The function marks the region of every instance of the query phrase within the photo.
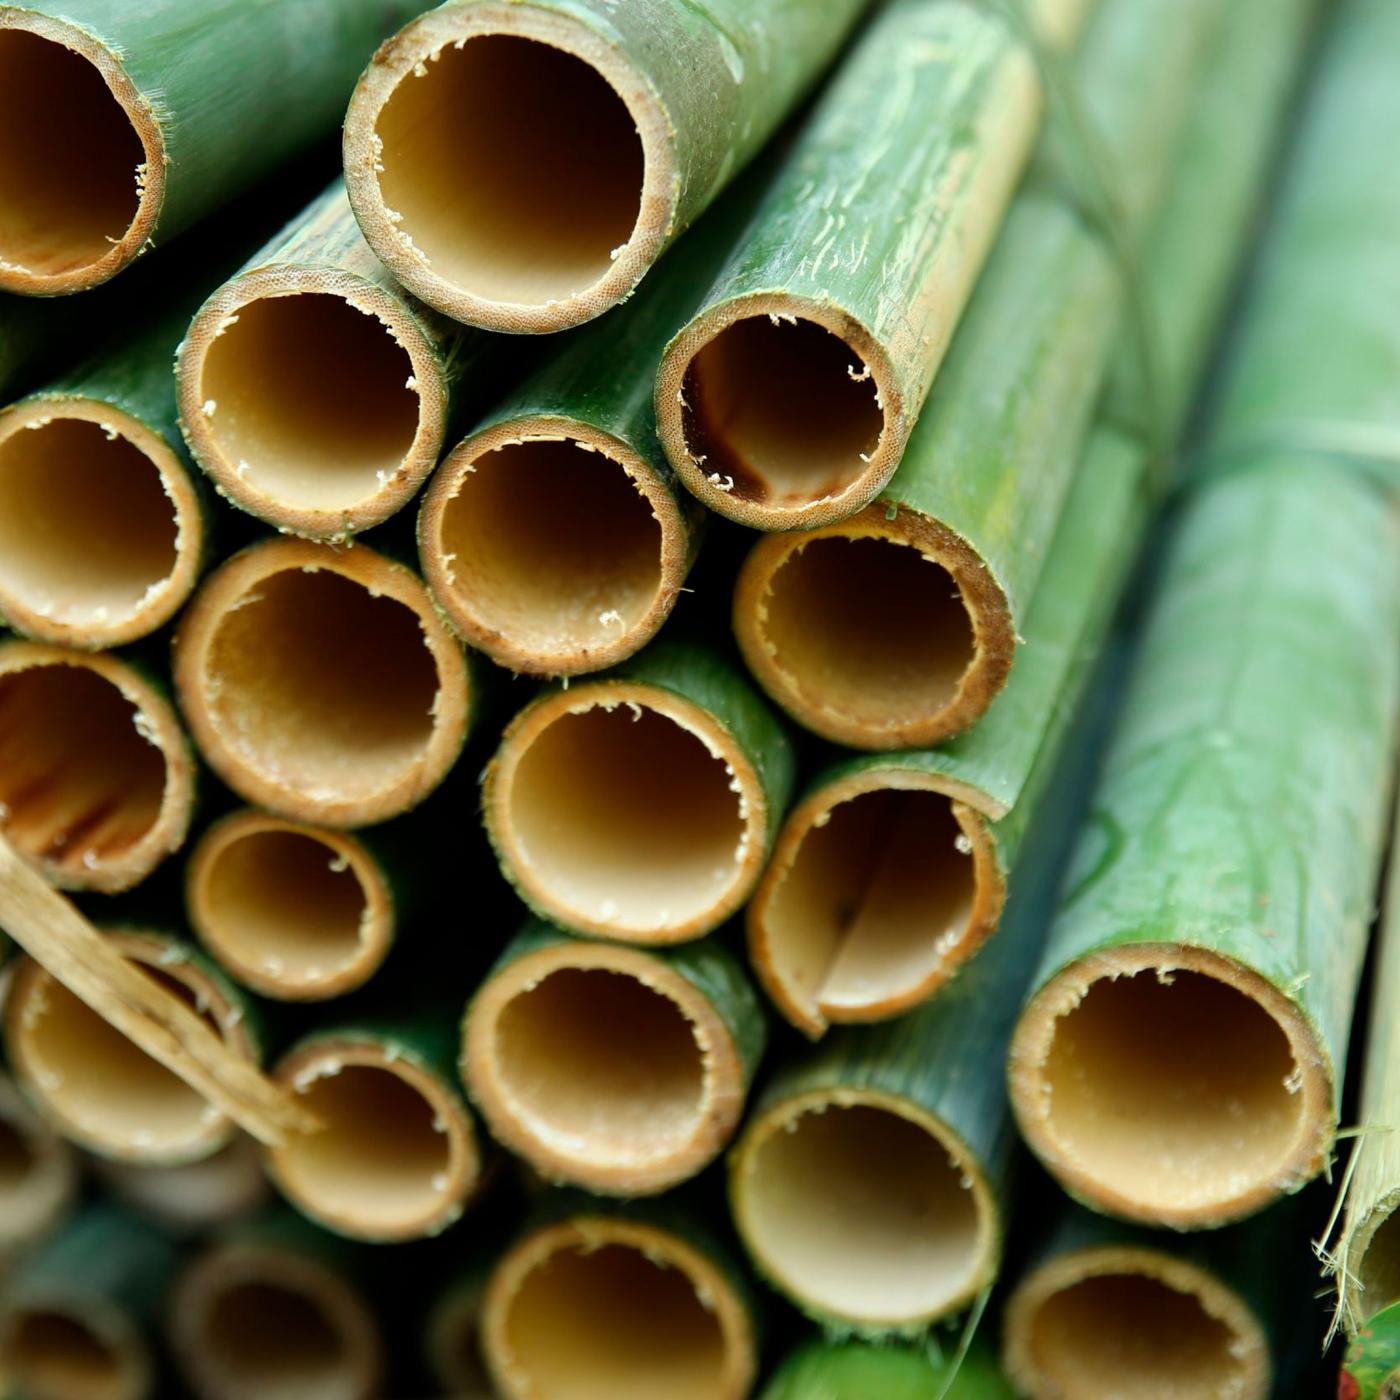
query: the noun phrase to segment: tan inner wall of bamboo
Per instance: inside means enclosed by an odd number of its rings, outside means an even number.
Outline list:
[[[1375,1230],[1368,1243],[1356,1273],[1358,1288],[1357,1308],[1360,1315],[1366,1318],[1383,1306],[1400,1297],[1400,1212],[1393,1211]]]
[[[197,1341],[205,1351],[204,1369],[210,1379],[223,1377],[213,1400],[361,1400],[364,1379],[335,1320],[311,1291],[271,1281],[251,1279],[235,1282],[217,1292],[210,1305]]]
[[[100,1336],[77,1312],[50,1308],[23,1308],[13,1315],[0,1342],[0,1361],[10,1381],[21,1391],[48,1400],[138,1400],[143,1391],[135,1369],[116,1345]]]

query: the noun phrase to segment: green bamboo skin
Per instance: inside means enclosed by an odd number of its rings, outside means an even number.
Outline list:
[[[604,0],[449,0],[410,23],[381,48],[359,81],[345,120],[344,164],[350,200],[370,245],[398,279],[421,299],[463,322],[505,332],[552,332],[588,321],[628,297],[668,245],[696,220],[754,155],[823,71],[865,6],[865,0],[713,0],[701,7],[682,0],[615,6]],[[500,117],[500,102],[532,110],[556,149],[522,137],[514,122]],[[459,185],[452,185],[445,168],[455,163]]]
[[[0,6],[0,59],[6,70],[5,123],[26,131],[28,144],[6,171],[5,203],[15,212],[0,235],[0,290],[45,295],[85,290],[112,278],[154,244],[171,238],[334,129],[356,77],[378,41],[417,8],[406,0],[162,0],[134,8],[120,0],[65,0],[61,6]],[[45,134],[43,108],[57,94],[76,127]]]
[[[959,1363],[954,1354],[943,1360],[934,1358],[928,1351],[850,1341],[811,1341],[800,1346],[784,1361],[760,1398],[764,1400],[857,1400],[1014,1400],[1015,1393],[986,1345],[976,1341]]]

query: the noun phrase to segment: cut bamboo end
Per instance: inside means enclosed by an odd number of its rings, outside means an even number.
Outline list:
[[[328,268],[273,265],[237,277],[220,289],[198,312],[176,358],[181,424],[191,449],[224,496],[251,513],[295,533],[319,539],[341,539],[383,522],[409,501],[435,466],[446,433],[449,387],[436,349],[401,299],[354,273]]]
[[[1354,1334],[1371,1317],[1400,1298],[1400,1191],[1392,1190],[1381,1198],[1370,1212],[1359,1221],[1344,1243],[1345,1254],[1339,1262],[1338,1282],[1346,1327]]]
[[[382,1393],[383,1346],[376,1318],[362,1295],[329,1264],[305,1252],[262,1243],[232,1242],[208,1249],[179,1277],[171,1303],[171,1339],[176,1358],[195,1392],[206,1400],[262,1400],[267,1397],[312,1397],[316,1400],[365,1400]]]
[[[421,801],[448,773],[464,743],[469,713],[469,679],[463,649],[438,616],[426,588],[414,574],[362,545],[344,551],[295,539],[275,539],[253,546],[226,563],[197,592],[181,623],[174,654],[175,680],[184,712],[205,758],[231,788],[247,800],[290,819],[346,828],[388,819]]]
[[[767,801],[759,775],[732,735],[706,711],[670,690],[624,678],[588,682],[548,694],[515,716],[485,774],[483,798],[487,832],[518,891],[537,912],[568,928],[630,942],[664,945],[700,936],[738,910],[760,877],[766,850]]]
[[[987,568],[965,541],[927,517],[901,507],[893,515],[878,503],[839,524],[808,532],[769,535],[756,544],[741,567],[734,599],[734,629],[747,665],[774,701],[808,729],[832,741],[864,750],[928,746],[970,726],[983,714],[1007,680],[1016,640],[1007,600]]]
[[[426,1360],[435,1380],[445,1393],[459,1400],[496,1400],[481,1346],[481,1324],[485,1293],[485,1278],[478,1276],[455,1286],[437,1300],[430,1311],[425,1332]]]
[[[375,1242],[395,1242],[436,1234],[457,1220],[478,1184],[481,1166],[475,1132],[465,1106],[451,1085],[393,1044],[369,1035],[347,1034],[314,1038],[284,1058],[275,1073],[278,1081],[294,1090],[305,1109],[321,1120],[322,1128],[265,1150],[268,1169],[284,1195],[306,1215],[345,1236]]]
[[[670,1400],[737,1400],[748,1392],[756,1371],[756,1345],[750,1316],[730,1277],[712,1259],[672,1233],[639,1221],[601,1216],[580,1216],[530,1233],[502,1257],[490,1277],[482,1319],[484,1353],[498,1391],[510,1400],[547,1395],[558,1400],[584,1400],[597,1396],[665,1396]]]
[[[126,645],[165,624],[184,605],[195,585],[204,551],[204,524],[199,499],[186,467],[166,440],[137,419],[110,404],[86,398],[54,395],[29,398],[0,413],[0,615],[18,630],[40,640],[93,649]]]
[[[167,157],[161,128],[114,51],[78,24],[7,5],[0,13],[0,129],[7,133],[0,147],[0,290],[36,296],[82,291],[107,281],[140,255],[153,231],[164,199]]]
[[[654,637],[673,608],[691,563],[690,526],[675,496],[632,449],[613,436],[574,419],[539,417],[501,423],[469,437],[446,457],[425,498],[419,529],[423,571],[432,591],[463,638],[514,672],[554,676],[598,670],[631,656]]]
[[[751,962],[766,991],[786,1018],[813,1039],[822,1036],[831,1023],[879,1021],[900,1014],[930,997],[970,958],[997,927],[1007,884],[986,818],[959,799],[955,786],[933,774],[893,767],[848,773],[813,790],[789,815],[746,915]]]
[[[170,1233],[182,1236],[207,1232],[251,1216],[269,1200],[270,1188],[255,1141],[241,1132],[214,1154],[195,1162],[167,1165],[136,1164],[97,1158],[91,1163],[102,1184],[116,1199]]]
[[[1006,1370],[1021,1392],[1038,1400],[1088,1400],[1109,1393],[1127,1400],[1263,1400],[1270,1392],[1272,1366],[1267,1338],[1252,1309],[1230,1288],[1201,1266],[1146,1247],[1107,1246],[1074,1250],[1036,1268],[1018,1285],[1008,1302],[1004,1330]]]
[[[1324,1046],[1299,1009],[1268,981],[1224,956],[1192,946],[1156,943],[1124,946],[1082,957],[1062,970],[1028,1003],[1012,1040],[1009,1065],[1012,1104],[1027,1143],[1070,1193],[1104,1211],[1150,1224],[1184,1229],[1214,1226],[1252,1213],[1315,1176],[1326,1160],[1335,1128],[1331,1074]]]
[[[43,1118],[31,1110],[9,1080],[0,1077],[0,1265],[19,1250],[48,1233],[66,1213],[78,1193],[78,1159],[70,1146]]]
[[[513,960],[487,980],[472,1003],[464,1034],[463,1077],[496,1138],[550,1179],[573,1183],[601,1193],[628,1196],[658,1192],[696,1175],[721,1149],[736,1128],[745,1098],[744,1073],[734,1036],[712,1003],[686,978],[657,957],[633,948],[574,941],[538,949]]]
[[[194,796],[194,764],[189,746],[171,704],[132,667],[110,655],[82,653],[40,643],[16,641],[0,644],[0,831],[52,884],[65,889],[115,893],[135,886],[183,843],[191,818]]]
[[[101,1155],[131,1162],[179,1164],[208,1156],[229,1142],[235,1130],[230,1120],[181,1079],[133,1043],[31,959],[25,958],[17,966],[5,1005],[3,1028],[7,1057],[17,1077],[44,1113],[72,1140]],[[177,942],[165,937],[133,932],[112,932],[106,937],[122,956],[200,1015],[230,1050],[252,1065],[256,1050],[240,1007],[206,970],[186,958]]]
[[[230,815],[210,828],[191,851],[186,874],[186,904],[190,922],[206,949],[238,980],[261,994],[279,1000],[319,1000],[341,995],[362,985],[380,968],[392,945],[395,931],[395,904],[385,871],[360,840],[349,834],[293,822],[251,809]]]
[[[874,1091],[834,1089],[811,1091],[778,1101],[750,1121],[731,1158],[731,1197],[736,1227],[760,1270],[808,1314],[851,1331],[914,1331],[967,1305],[994,1276],[999,1253],[1000,1213],[977,1158],[945,1123],[906,1100]]]
[[[679,185],[670,123],[647,77],[624,54],[588,25],[550,7],[498,2],[443,6],[411,22],[377,53],[351,99],[345,122],[344,163],[348,196],[366,239],[398,279],[424,301],[469,324],[506,332],[550,333],[591,319],[626,297],[659,255],[673,229]]]
[[[668,348],[658,371],[656,397],[658,432],[669,459],[688,489],[715,512],[760,530],[812,529],[841,520],[867,505],[892,477],[907,439],[903,396],[886,351],[864,327],[835,308],[775,291],[722,303],[690,323]]]
[[[136,1322],[125,1310],[107,1300],[83,1295],[51,1292],[0,1310],[0,1371],[15,1392],[37,1400],[144,1400],[153,1393],[155,1375],[149,1348]]]

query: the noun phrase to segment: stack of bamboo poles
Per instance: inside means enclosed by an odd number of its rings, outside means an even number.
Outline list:
[[[0,670],[0,926],[13,938],[0,1030],[0,1382],[35,1400],[439,1394],[548,1400],[1163,1396],[1241,1400],[1308,1393],[1321,1340],[1305,1187],[1336,1151],[1351,1030],[1386,837],[1400,673],[1400,556],[1392,471],[1400,453],[1400,189],[1382,158],[1400,144],[1400,12],[1388,1],[1174,0],[449,0],[435,8],[372,0],[0,5]],[[1387,1243],[1400,1185],[1391,1025],[1400,1001],[1400,903],[1391,900],[1379,969],[1354,1179],[1327,1262],[1337,1275],[1353,1395],[1400,1385],[1400,1254]],[[1192,418],[1242,267],[1247,286],[1206,414]],[[1287,162],[1257,258],[1250,256],[1279,153]],[[1115,623],[1136,572],[1143,634]],[[1136,563],[1170,490],[1150,569]],[[1027,1178],[1021,1140],[1053,1179]],[[339,171],[323,149],[344,117]]]

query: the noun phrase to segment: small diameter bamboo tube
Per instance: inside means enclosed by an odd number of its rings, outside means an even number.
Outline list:
[[[106,0],[65,0],[61,6],[0,6],[0,128],[9,133],[0,161],[0,290],[46,295],[84,290],[112,278],[156,241],[164,242],[332,130],[358,70],[381,37],[415,10],[411,0],[284,0],[276,6],[213,6],[189,0],[135,7]],[[217,81],[255,54],[259,81]]]
[[[1015,1400],[1015,1395],[985,1343],[974,1342],[965,1356],[951,1355],[947,1361],[936,1358],[928,1347],[905,1348],[863,1341],[808,1341],[788,1356],[761,1395],[762,1400],[873,1400]]]
[[[750,1306],[728,1262],[708,1244],[643,1215],[618,1214],[581,1204],[576,1214],[526,1233],[497,1263],[490,1276],[482,1316],[483,1351],[496,1389],[505,1400],[549,1395],[550,1400],[585,1400],[597,1396],[636,1398],[664,1396],[669,1400],[739,1400],[749,1392],[757,1367],[757,1346]]]
[[[234,1125],[198,1092],[132,1042],[27,956],[17,966],[5,1005],[3,1026],[6,1055],[18,1080],[44,1114],[69,1138],[97,1154],[131,1162],[174,1165],[207,1157],[232,1140]],[[245,1003],[230,983],[177,938],[123,929],[107,934],[108,942],[157,984],[195,1010],[231,1051],[252,1065],[257,1062],[258,1044],[248,1025]]]
[[[239,796],[290,819],[346,828],[384,820],[418,804],[448,773],[464,743],[470,708],[469,676],[461,647],[441,621],[421,581],[410,570],[361,545],[346,551],[290,538],[256,543],[227,562],[202,585],[182,619],[174,648],[174,676],[182,708],[207,762]]]
[[[76,1154],[52,1126],[30,1108],[8,1077],[0,1077],[0,1268],[53,1229],[68,1212],[78,1192],[78,1170]]]
[[[795,763],[789,739],[747,682],[718,655],[691,645],[662,640],[609,675],[547,692],[522,710],[509,725],[483,777],[485,827],[507,876],[534,913],[573,931],[638,943],[667,944],[700,937],[740,909],[758,881],[791,791]]]
[[[438,1294],[429,1307],[424,1333],[425,1359],[433,1378],[443,1393],[461,1400],[496,1400],[482,1351],[481,1324],[489,1268],[484,1260],[470,1267]]]
[[[252,1215],[267,1203],[271,1192],[255,1141],[240,1132],[227,1145],[200,1161],[164,1166],[119,1162],[104,1158],[93,1158],[90,1164],[105,1190],[129,1210],[149,1220],[168,1233],[182,1237],[201,1235]]]
[[[692,223],[757,151],[826,65],[863,8],[863,0],[795,6],[778,0],[713,0],[700,12],[685,0],[649,0],[620,8],[603,0],[449,0],[408,25],[377,53],[355,91],[345,121],[344,162],[350,199],[370,246],[410,291],[460,321],[506,332],[553,332],[591,319],[627,297],[669,243]]]
[[[136,885],[184,843],[194,799],[194,761],[171,703],[139,671],[113,655],[84,653],[32,642],[0,642],[0,831],[51,883],[65,889],[116,893]]]
[[[551,1180],[577,1185],[602,1194],[630,1196],[657,1193],[694,1176],[720,1152],[737,1126],[767,1036],[761,1006],[739,963],[715,941],[657,952],[577,940],[539,923],[529,925],[506,950],[471,1002],[464,1027],[462,1077],[495,1138]]]

